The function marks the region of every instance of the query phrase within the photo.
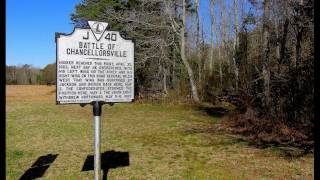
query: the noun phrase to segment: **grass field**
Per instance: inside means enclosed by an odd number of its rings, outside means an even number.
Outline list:
[[[110,168],[107,174],[108,179],[253,179],[314,179],[314,159],[313,154],[297,157],[287,157],[277,147],[258,148],[245,141],[240,140],[220,131],[216,127],[220,119],[194,109],[188,106],[179,105],[138,103],[125,104],[104,105],[102,115],[101,151],[127,152],[129,156],[129,165],[118,167]],[[39,157],[49,154],[57,154],[58,156],[45,172],[40,179],[93,179],[93,171],[81,171],[87,156],[93,154],[93,125],[92,106],[87,106],[83,108],[78,105],[55,105],[55,86],[6,86],[6,179],[19,179],[32,165]]]

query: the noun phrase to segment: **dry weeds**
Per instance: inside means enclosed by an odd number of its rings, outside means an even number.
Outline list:
[[[6,85],[6,100],[9,101],[13,101],[17,100],[24,101],[46,101],[55,100],[56,93],[56,86],[52,85],[51,86],[41,85]]]

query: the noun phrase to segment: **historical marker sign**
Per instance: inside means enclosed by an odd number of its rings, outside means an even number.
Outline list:
[[[70,34],[56,33],[57,63],[57,104],[84,103],[90,103],[95,101],[112,102],[131,102],[134,98],[134,43],[130,40],[122,38],[119,32],[106,30],[108,23],[92,21],[88,21],[90,28],[86,29],[77,28]]]

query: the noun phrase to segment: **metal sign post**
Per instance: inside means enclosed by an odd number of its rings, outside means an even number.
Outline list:
[[[100,144],[100,139],[101,135],[100,131],[101,127],[101,108],[102,104],[97,101],[96,100],[93,104],[94,125],[94,180],[99,180],[101,169]]]

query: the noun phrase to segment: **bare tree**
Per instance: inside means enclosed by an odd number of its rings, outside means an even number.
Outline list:
[[[200,36],[200,25],[199,12],[199,8],[200,0],[195,0],[195,6],[196,22],[196,38],[197,54],[198,70],[198,83],[199,89],[201,89],[202,71],[202,62],[201,53]]]
[[[212,76],[214,63],[213,59],[214,53],[214,43],[215,27],[215,22],[216,24],[215,17],[214,7],[215,5],[215,0],[210,0],[210,8],[211,24],[211,49],[210,53],[209,70],[209,76]]]
[[[264,82],[264,90],[265,102],[267,106],[267,108],[270,104],[270,79],[269,60],[269,24],[270,4],[270,0],[264,0],[263,7],[263,26],[262,30],[263,36],[262,57],[262,74]]]
[[[181,48],[180,52],[181,54],[181,58],[187,70],[189,77],[191,87],[193,98],[196,102],[199,102],[198,90],[197,89],[194,81],[194,77],[192,68],[191,68],[189,63],[186,58],[185,49],[185,43],[186,45],[185,38],[186,20],[186,4],[185,0],[183,0],[183,3],[182,8],[183,6],[182,15],[182,26],[180,30],[181,45],[180,49]]]
[[[221,53],[222,55],[221,51],[223,46],[223,39],[221,35],[222,35],[222,30],[218,28],[220,27],[217,25],[216,28],[216,42],[218,49],[218,54],[219,70],[220,85],[220,89],[222,89],[223,83],[223,79],[222,64],[222,60],[223,62],[222,58]],[[219,18],[223,17],[222,16],[222,11],[220,6],[219,11],[220,16]],[[220,26],[221,28],[223,26],[220,20]],[[219,35],[220,33],[220,37],[219,39]]]
[[[220,1],[220,9],[219,7],[220,15],[220,19],[221,17],[220,24],[220,42],[219,55],[220,53],[219,67],[220,81],[221,89],[223,88],[222,79],[223,79],[222,64],[224,61],[229,62],[227,59],[226,49],[227,31],[227,21],[226,10],[226,6],[224,1]],[[228,68],[230,68],[230,64],[227,65],[229,65]]]
[[[238,5],[237,0],[234,0],[234,32],[235,36],[233,50],[234,51],[233,62],[234,72],[236,80],[235,79],[236,83],[236,89],[238,89],[239,75],[239,69],[236,62],[236,54],[238,47],[239,43],[238,30]]]
[[[171,5],[169,1],[165,1],[166,8],[168,13],[171,20],[171,25],[173,30],[180,35],[180,55],[183,63],[187,71],[191,88],[193,100],[196,102],[200,102],[200,101],[197,88],[194,79],[194,74],[192,69],[186,57],[186,51],[185,53],[186,43],[186,36],[185,38],[186,32],[186,15],[187,17],[186,10],[186,1],[184,0],[182,0],[182,16],[181,14],[182,22],[180,26],[173,17],[172,12],[172,3],[171,1]]]

